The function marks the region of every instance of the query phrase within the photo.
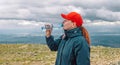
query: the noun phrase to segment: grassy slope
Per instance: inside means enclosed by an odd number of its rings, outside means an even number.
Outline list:
[[[46,45],[36,44],[0,44],[0,65],[53,65],[55,62],[56,52],[51,52]],[[91,49],[91,65],[120,65],[120,48],[112,48],[108,47],[96,46],[98,47],[92,46]]]

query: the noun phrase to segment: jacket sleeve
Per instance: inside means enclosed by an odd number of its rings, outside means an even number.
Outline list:
[[[55,40],[54,41],[54,37],[52,36],[51,36],[47,38],[46,36],[46,40],[47,44],[51,51],[57,51],[61,40],[62,40],[61,37]]]
[[[86,40],[84,38],[83,40],[78,42],[77,44],[76,42],[75,49],[75,53],[76,61],[76,65],[90,65],[90,48]]]

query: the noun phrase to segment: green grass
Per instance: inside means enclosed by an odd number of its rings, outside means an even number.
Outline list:
[[[51,52],[47,46],[48,45],[36,44],[0,44],[0,65],[54,65],[56,56],[56,52]],[[91,65],[120,65],[120,48],[112,48],[108,47],[96,46],[92,46],[91,49]]]

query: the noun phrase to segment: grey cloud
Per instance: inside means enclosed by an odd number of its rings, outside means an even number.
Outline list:
[[[75,0],[68,1],[70,0],[51,0],[53,1],[49,0],[50,1],[42,0],[44,1],[40,0],[25,0],[27,1],[21,0],[13,0],[9,1],[5,0],[0,2],[1,3],[0,14],[0,18],[3,19],[1,18],[8,19],[6,18],[19,19],[33,20],[38,21],[62,21],[60,15],[62,13],[67,13],[71,11],[78,11],[81,15],[82,13],[82,15],[84,19],[95,20],[100,20],[115,21],[120,20],[119,16],[120,12],[120,7],[119,5],[120,1],[118,0],[115,1],[111,0],[97,0],[99,1],[93,0],[80,0],[82,1],[78,0],[74,1]]]
[[[100,9],[86,9],[85,11],[86,15],[84,17],[91,20],[99,20],[112,21],[119,21],[120,19],[120,12],[115,12],[102,8]]]

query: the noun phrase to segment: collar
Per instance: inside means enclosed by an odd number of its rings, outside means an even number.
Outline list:
[[[81,32],[80,28],[76,27],[78,28],[76,28],[69,30],[64,30],[66,37],[69,38],[77,36],[82,36],[82,30]]]

